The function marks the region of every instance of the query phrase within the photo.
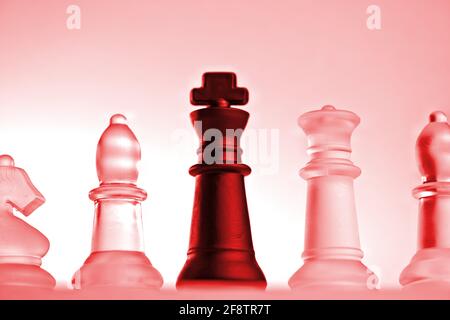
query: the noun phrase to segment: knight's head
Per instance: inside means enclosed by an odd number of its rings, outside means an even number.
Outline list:
[[[23,169],[15,167],[13,158],[8,155],[0,155],[0,209],[4,209],[9,207],[13,207],[26,216],[30,214],[45,202],[44,196],[35,188],[27,174]]]

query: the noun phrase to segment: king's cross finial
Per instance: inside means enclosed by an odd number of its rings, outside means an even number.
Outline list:
[[[190,97],[191,103],[194,105],[207,105],[213,107],[229,107],[232,105],[244,105],[248,103],[249,95],[247,88],[237,87],[236,73],[228,72],[208,72],[203,74],[202,79],[202,87],[192,89]]]

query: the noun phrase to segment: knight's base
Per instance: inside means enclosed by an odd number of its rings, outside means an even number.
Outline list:
[[[410,263],[403,271],[400,276],[400,283],[407,289],[409,288],[426,289],[431,287],[434,288],[438,285],[440,289],[450,292],[450,248],[430,248],[419,250],[412,259]]]
[[[74,275],[72,279],[72,284],[75,289],[85,289],[99,287],[126,287],[146,289],[159,289],[163,283],[162,275],[154,268],[149,260],[143,252],[131,251],[100,251],[98,252],[92,252],[83,265]]]
[[[294,290],[310,289],[329,290],[344,290],[348,288],[350,290],[372,290],[377,288],[378,284],[378,279],[375,274],[368,269],[360,260],[340,259],[307,259],[302,267],[293,275],[289,281],[289,286]]]
[[[196,289],[219,288],[223,290],[240,288],[247,289],[251,289],[264,290],[267,285],[265,277],[256,260],[253,252],[248,251],[230,250],[218,250],[216,251],[210,251],[194,252],[188,255],[188,258],[178,278],[176,285],[177,289]]]
[[[34,265],[20,264],[9,263],[0,264],[0,286],[12,286],[42,288],[47,289],[53,289],[56,283],[54,278],[46,271],[38,266]]]

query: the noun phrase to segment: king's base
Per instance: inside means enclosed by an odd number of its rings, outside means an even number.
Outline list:
[[[216,289],[220,290],[235,289],[251,289],[264,290],[267,284],[265,277],[256,260],[253,252],[249,251],[231,250],[219,250],[215,251],[206,251],[200,252],[198,251],[188,254],[188,258],[178,278],[176,285],[177,289]]]
[[[378,283],[378,277],[372,272],[359,260],[341,259],[307,259],[302,267],[293,275],[289,281],[289,286],[294,290],[302,290],[317,289],[330,291],[337,290],[370,290],[377,289]]]
[[[400,276],[400,283],[407,289],[422,289],[427,290],[428,288],[432,288],[450,291],[450,248],[426,248],[418,251],[412,259],[410,263],[403,271]]]
[[[0,264],[0,287],[24,287],[25,290],[30,290],[30,287],[42,289],[51,289],[55,287],[56,282],[54,278],[46,271],[38,266],[34,265],[21,264],[9,263]]]
[[[125,288],[129,287],[147,289],[158,289],[163,285],[163,280],[160,274],[152,265],[143,252],[131,251],[100,251],[96,252],[92,252],[81,268],[74,275],[72,279],[72,284],[75,289],[84,289],[102,287],[121,287]]]

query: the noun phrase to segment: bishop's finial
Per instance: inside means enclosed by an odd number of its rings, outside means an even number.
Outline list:
[[[425,182],[450,181],[450,127],[445,113],[441,111],[436,111],[430,114],[429,119],[430,122],[424,127],[417,140],[416,145],[416,152],[419,169]]]
[[[97,174],[99,179],[102,184],[120,183],[131,184],[136,184],[138,177],[138,170],[137,165],[141,158],[141,151],[139,143],[136,137],[127,124],[127,118],[120,114],[116,114],[111,117],[109,127],[103,133],[98,143],[96,156]]]

